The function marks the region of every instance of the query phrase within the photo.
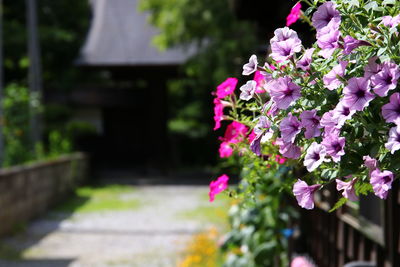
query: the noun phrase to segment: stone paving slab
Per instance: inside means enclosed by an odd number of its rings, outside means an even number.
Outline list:
[[[180,252],[189,238],[195,233],[206,230],[213,224],[180,216],[182,212],[195,210],[199,207],[218,204],[209,204],[207,200],[208,186],[169,186],[139,186],[132,192],[121,197],[138,199],[144,204],[135,211],[111,211],[72,215],[68,216],[52,213],[30,224],[26,232],[3,241],[8,246],[23,252],[23,261],[8,261],[0,260],[0,267],[39,267],[106,267],[110,266],[117,267],[133,266],[144,267],[171,267],[175,266]]]

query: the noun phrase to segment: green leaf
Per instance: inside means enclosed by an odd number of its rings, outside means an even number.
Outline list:
[[[329,210],[329,212],[332,212],[344,205],[347,201],[348,199],[343,197],[337,201],[332,209]]]

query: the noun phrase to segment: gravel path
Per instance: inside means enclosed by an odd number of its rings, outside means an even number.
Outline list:
[[[207,199],[208,188],[204,186],[139,186],[131,193],[126,193],[121,197],[139,199],[142,204],[137,210],[129,211],[113,211],[89,213],[82,213],[67,215],[53,212],[39,220],[32,222],[24,233],[2,241],[7,246],[22,252],[23,260],[17,261],[8,261],[0,260],[0,266],[14,267],[93,267],[114,266],[145,267],[171,267],[176,266],[177,259],[186,242],[193,234],[210,228],[213,224],[188,216],[181,216],[187,212],[195,212],[198,208],[218,205],[218,203],[208,204]]]

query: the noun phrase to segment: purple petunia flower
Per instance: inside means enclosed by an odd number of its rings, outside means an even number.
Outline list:
[[[287,117],[286,117],[281,121],[280,126],[281,136],[285,143],[294,143],[295,137],[300,133],[301,129],[301,124],[299,120],[294,116],[290,113],[289,113]]]
[[[355,190],[354,185],[357,180],[357,178],[353,178],[351,181],[345,182],[338,179],[336,179],[337,187],[336,187],[338,191],[339,191],[343,190],[342,194],[343,196],[351,201],[358,201],[358,198],[356,194],[355,195]]]
[[[305,128],[306,129],[305,134],[305,138],[308,139],[320,136],[321,132],[320,130],[322,127],[319,122],[320,121],[320,117],[316,115],[316,111],[314,108],[313,110],[309,110],[303,111],[301,115],[300,116],[301,122],[301,126]]]
[[[377,57],[373,57],[368,60],[368,64],[364,67],[364,78],[366,78],[368,79],[374,75],[380,72],[381,69],[381,65],[377,64],[376,61]]]
[[[344,75],[345,70],[348,63],[347,61],[340,61],[339,64],[332,68],[332,70],[325,75],[323,77],[323,81],[326,88],[330,90],[334,90],[338,88],[342,83],[342,81],[337,77],[343,77]]]
[[[343,54],[347,55],[349,54],[355,49],[360,46],[371,46],[371,44],[367,42],[362,40],[358,40],[354,38],[349,35],[347,35],[344,39],[344,49]]]
[[[298,180],[294,185],[293,188],[293,193],[295,196],[300,207],[304,208],[309,210],[314,208],[314,194],[321,186],[320,184],[310,185],[309,187],[307,183],[299,179]]]
[[[307,150],[307,152],[304,160],[304,164],[309,172],[311,172],[321,165],[325,158],[327,152],[325,147],[322,145],[315,142],[313,142]]]
[[[386,16],[382,17],[382,24],[383,24],[387,27],[393,28],[398,27],[396,26],[400,24],[400,14],[394,17],[390,16]]]
[[[400,94],[397,92],[390,96],[390,102],[382,106],[382,115],[386,122],[390,123],[391,122],[395,123],[396,125],[400,125]]]
[[[388,91],[396,88],[397,87],[397,83],[400,76],[400,72],[399,68],[396,64],[388,62],[384,62],[381,66],[382,66],[380,71],[376,74],[371,77],[371,85],[373,89],[376,94],[382,97],[386,96]]]
[[[313,25],[317,30],[318,31],[324,28],[332,19],[336,19],[340,21],[341,17],[339,11],[336,10],[336,6],[334,2],[328,1],[320,6],[317,10],[313,15],[312,19],[312,23]]]
[[[344,105],[350,108],[350,110],[362,111],[366,106],[368,106],[370,101],[375,98],[375,95],[371,93],[369,88],[370,86],[369,80],[362,77],[354,77],[348,80],[348,84],[343,90],[344,96],[342,100],[343,104]]]
[[[250,146],[250,150],[256,154],[257,156],[261,156],[261,140],[262,136],[260,135],[261,136],[257,136],[251,141]]]
[[[284,61],[288,59],[301,50],[301,41],[298,37],[297,33],[287,27],[282,28],[274,30],[274,37],[270,41],[272,54],[271,52],[270,56],[276,61]]]
[[[254,128],[254,132],[258,138],[258,136],[261,136],[261,143],[263,143],[267,141],[272,137],[274,132],[273,131],[270,127],[271,127],[271,123],[268,118],[269,117],[264,116],[260,116],[258,122]]]
[[[339,162],[341,158],[345,153],[344,150],[345,142],[345,138],[334,135],[327,135],[323,140],[321,144],[326,148],[326,153],[330,156],[331,156],[334,162]]]
[[[279,151],[283,156],[287,158],[298,159],[301,155],[301,151],[300,147],[296,146],[295,144],[291,143],[284,142],[282,138],[277,138],[276,143],[279,147]]]
[[[311,48],[306,50],[300,60],[296,62],[296,67],[301,69],[304,71],[306,71],[310,69],[310,65],[312,60],[312,55],[315,49],[316,48]]]
[[[240,89],[241,93],[240,95],[240,99],[247,101],[251,99],[253,97],[256,90],[257,83],[253,80],[250,80],[249,82],[248,80],[246,84],[241,86]]]
[[[279,78],[276,80],[268,84],[267,89],[270,92],[271,98],[276,104],[276,106],[280,109],[286,109],[296,100],[301,97],[300,89],[302,89],[297,84],[293,83],[291,79],[288,77],[282,77],[284,78]]]
[[[257,70],[258,62],[256,55],[252,55],[250,58],[248,63],[247,63],[243,66],[243,70],[242,75],[249,75],[253,73]]]
[[[389,132],[389,136],[388,141],[385,145],[386,148],[391,151],[391,154],[394,154],[394,152],[400,149],[400,126],[395,126],[397,127],[392,127]]]
[[[369,156],[365,156],[363,157],[364,163],[364,165],[371,171],[375,170],[378,166],[378,161],[376,159],[372,158]]]
[[[340,23],[340,20],[334,19],[332,19],[327,26],[326,26],[319,31],[317,33],[317,43],[321,50],[318,54],[323,57],[327,58],[331,57],[335,50],[339,47],[339,43],[338,43],[340,35],[339,27]]]
[[[391,185],[394,179],[393,173],[389,171],[386,170],[382,172],[378,169],[375,169],[375,170],[371,172],[371,175],[370,182],[373,188],[375,195],[382,199],[386,199],[388,194],[388,192],[391,188]]]
[[[353,116],[356,111],[354,110],[350,110],[350,108],[346,106],[341,102],[339,102],[333,111],[332,119],[335,121],[337,121],[337,127],[340,128],[344,125],[345,121],[349,119]]]
[[[325,112],[322,117],[320,121],[321,126],[325,127],[324,128],[324,137],[328,136],[329,135],[334,135],[339,136],[341,126],[338,125],[338,118],[334,116],[336,111],[332,110],[331,111]]]

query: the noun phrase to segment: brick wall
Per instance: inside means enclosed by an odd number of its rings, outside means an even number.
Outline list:
[[[71,193],[76,186],[80,184],[87,178],[88,166],[88,158],[82,153],[75,153],[70,155],[62,156],[56,159],[24,165],[17,166],[6,169],[0,169],[0,237],[10,233],[19,225],[43,213]]]

